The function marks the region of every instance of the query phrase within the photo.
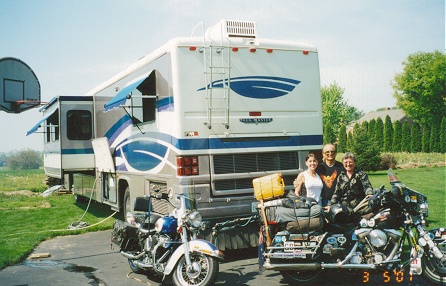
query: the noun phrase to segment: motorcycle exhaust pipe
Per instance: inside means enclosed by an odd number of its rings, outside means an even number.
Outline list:
[[[153,265],[141,262],[142,261],[137,260],[132,262],[137,266],[137,267],[142,269],[147,268],[152,268],[153,266]]]
[[[122,251],[120,252],[125,258],[133,260],[137,260],[141,258],[145,253],[143,252],[138,255],[135,256],[135,255]]]
[[[272,264],[269,262],[265,262],[263,266],[267,270],[287,270],[291,271],[296,270],[306,271],[324,269],[362,269],[364,270],[377,269],[376,265],[372,264],[343,264],[333,263],[327,264],[313,263],[309,263],[277,264]]]
[[[322,268],[321,264],[319,263],[309,263],[295,264],[297,263],[289,264],[272,264],[269,262],[265,262],[264,265],[263,265],[265,269],[270,270],[301,270],[305,271],[314,270],[318,270]]]
[[[322,264],[321,267],[323,269],[353,269],[372,270],[377,269],[376,265],[372,264],[343,264],[332,263],[328,264]]]

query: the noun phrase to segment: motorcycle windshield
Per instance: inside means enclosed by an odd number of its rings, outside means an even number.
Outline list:
[[[197,208],[196,201],[193,199],[186,196],[184,196],[185,209],[188,209],[194,211],[192,210],[197,210]]]

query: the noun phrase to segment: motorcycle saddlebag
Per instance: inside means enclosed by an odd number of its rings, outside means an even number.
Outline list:
[[[115,221],[111,237],[111,242],[119,246],[121,250],[138,250],[138,239],[137,232],[138,228],[131,224],[119,219]]]

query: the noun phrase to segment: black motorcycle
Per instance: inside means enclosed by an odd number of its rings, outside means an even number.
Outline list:
[[[389,169],[389,176],[392,187],[390,191],[383,187],[375,190],[373,195],[364,199],[353,212],[366,211],[367,215],[348,214],[341,204],[332,206],[329,212],[325,212],[321,207],[304,198],[283,198],[260,203],[258,207],[261,220],[261,240],[260,247],[265,247],[262,257],[264,270],[279,270],[285,280],[291,284],[313,283],[319,280],[325,271],[332,270],[351,272],[360,271],[369,273],[374,272],[391,272],[395,273],[409,269],[411,275],[421,275],[431,284],[446,285],[446,228],[426,230],[428,211],[427,197],[403,185]]]
[[[224,256],[212,243],[201,239],[197,239],[197,234],[204,229],[205,225],[200,214],[197,210],[194,199],[184,194],[177,195],[178,205],[172,203],[172,192],[163,193],[158,189],[152,189],[153,195],[135,198],[133,214],[127,214],[127,222],[116,220],[112,234],[112,242],[120,246],[121,254],[128,260],[131,270],[136,273],[152,273],[172,280],[175,285],[195,285],[199,286],[214,285],[219,271],[218,261],[223,260]],[[151,211],[151,199],[168,201],[173,210],[169,215],[162,215]]]

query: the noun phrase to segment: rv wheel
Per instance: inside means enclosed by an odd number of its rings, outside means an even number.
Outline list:
[[[130,204],[131,204],[130,196],[130,192],[128,186],[125,191],[124,197],[123,200],[123,214],[125,218],[127,213],[127,212],[131,212],[131,208]]]

